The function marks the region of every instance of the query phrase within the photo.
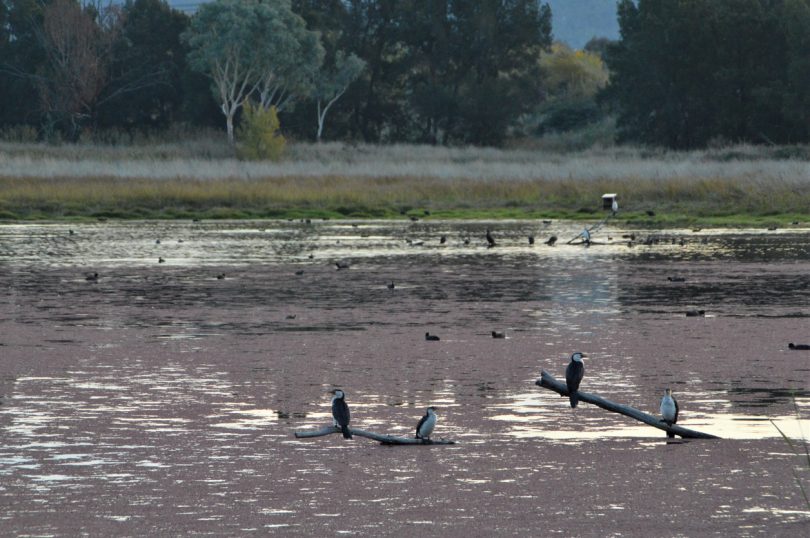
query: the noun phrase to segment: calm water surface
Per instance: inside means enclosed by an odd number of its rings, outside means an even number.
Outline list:
[[[0,226],[0,530],[11,535],[295,534],[300,535],[536,535],[539,528],[561,535],[802,535],[810,518],[792,474],[799,464],[770,421],[794,437],[810,437],[810,423],[795,416],[810,413],[810,352],[788,351],[787,342],[810,343],[810,230],[669,230],[658,234],[601,227],[591,247],[565,243],[579,233],[582,225],[562,222],[157,222]],[[662,432],[584,404],[572,411],[565,400],[532,384],[543,368],[562,378],[571,351],[587,352],[585,390],[656,414],[662,389],[671,386],[681,405],[681,424],[724,437],[721,441],[667,443]],[[344,388],[356,428],[409,436],[428,404],[440,408],[435,436],[459,441],[453,446],[387,448],[360,437],[348,442],[337,436],[296,441],[293,432],[316,429],[330,422],[329,389]],[[487,249],[484,233],[489,226],[499,245]],[[685,317],[692,308],[706,310],[706,317]],[[506,331],[506,340],[491,339],[491,330]],[[440,335],[441,342],[425,342],[426,331]],[[553,248],[542,243],[553,234],[560,238]],[[350,262],[350,269],[336,270],[338,260]]]

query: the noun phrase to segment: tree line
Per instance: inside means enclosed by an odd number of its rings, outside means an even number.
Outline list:
[[[619,0],[620,40],[593,39],[581,52],[553,42],[551,8],[536,0],[216,0],[202,4],[192,16],[172,9],[164,0],[130,0],[118,5],[72,0],[0,0],[0,131],[28,127],[41,139],[77,139],[85,133],[116,129],[132,133],[162,131],[177,123],[222,128],[232,140],[244,110],[276,111],[284,133],[300,140],[330,139],[447,144],[498,145],[509,139],[580,128],[611,114],[616,117],[618,140],[688,149],[717,142],[800,143],[810,139],[810,0]]]

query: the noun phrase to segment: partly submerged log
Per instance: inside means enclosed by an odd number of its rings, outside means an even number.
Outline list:
[[[579,400],[595,405],[609,411],[621,414],[645,423],[651,426],[684,438],[707,439],[720,439],[717,436],[693,430],[676,425],[668,425],[659,418],[628,406],[615,403],[593,394],[578,391]],[[556,392],[562,396],[568,397],[569,393],[566,385],[555,378],[544,369],[535,384],[539,386]]]
[[[450,445],[455,444],[455,441],[442,439],[425,439],[401,437],[388,435],[384,435],[357,429],[349,429],[353,436],[363,437],[378,441],[382,444],[387,445]],[[301,432],[295,432],[295,438],[308,438],[324,436],[337,433],[341,433],[341,429],[334,426],[327,426],[318,430]]]

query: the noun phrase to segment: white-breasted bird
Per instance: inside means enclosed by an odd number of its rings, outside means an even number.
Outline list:
[[[352,434],[349,428],[350,418],[350,414],[348,406],[345,401],[345,394],[341,389],[336,389],[332,391],[334,395],[331,401],[334,427],[341,429],[343,437],[347,439],[352,439]]]
[[[579,400],[577,392],[585,373],[583,359],[588,356],[580,352],[574,352],[571,356],[571,360],[566,369],[566,384],[569,394],[570,407],[575,408],[577,405]]]
[[[415,437],[418,439],[429,440],[430,436],[434,429],[437,421],[437,416],[435,412],[437,408],[432,406],[427,408],[426,413],[417,424]]]
[[[679,407],[676,399],[672,396],[672,392],[670,388],[667,388],[660,404],[660,412],[662,416],[662,421],[666,423],[670,426],[677,423],[679,411]],[[667,432],[667,438],[674,438],[674,434]]]

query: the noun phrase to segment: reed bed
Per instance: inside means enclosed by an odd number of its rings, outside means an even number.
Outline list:
[[[293,144],[283,162],[241,162],[215,144],[157,144],[149,146],[51,146],[0,143],[0,218],[29,218],[107,215],[124,217],[247,216],[282,216],[304,212],[340,216],[391,216],[418,210],[441,216],[559,216],[587,218],[598,210],[603,192],[618,192],[624,217],[642,221],[647,211],[684,218],[704,218],[738,216],[740,220],[770,218],[792,219],[810,213],[810,165],[802,158],[780,158],[753,147],[683,153],[617,147],[570,153],[552,153],[528,149],[454,148],[397,145]]]

